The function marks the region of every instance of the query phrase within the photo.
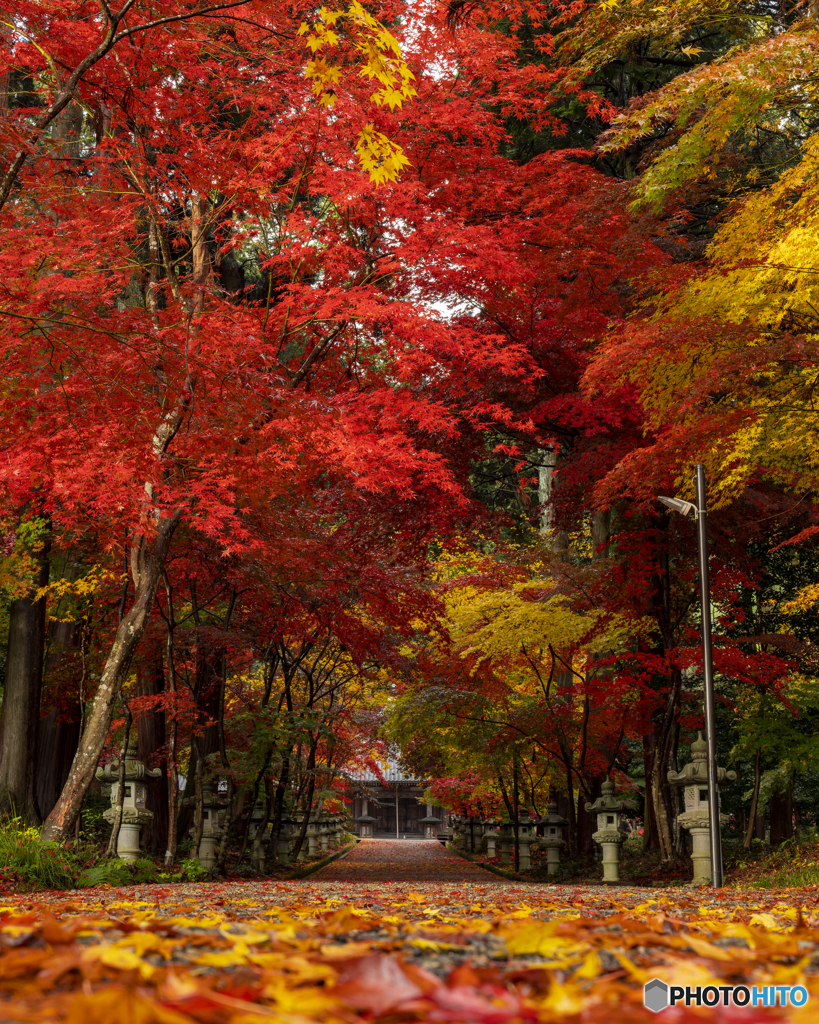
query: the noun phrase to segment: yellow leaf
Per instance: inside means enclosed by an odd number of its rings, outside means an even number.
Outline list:
[[[588,946],[554,934],[559,922],[534,922],[525,926],[511,936],[506,938],[506,948],[511,955],[537,955],[554,959],[576,956],[585,956],[588,951]]]
[[[200,954],[196,954],[195,961],[198,964],[215,967],[225,967],[236,966],[247,962],[247,957],[239,953],[235,949],[219,952],[205,952]]]
[[[136,953],[114,946],[103,945],[95,947],[90,947],[83,952],[83,959],[87,961],[97,960],[107,967],[125,971],[137,970],[144,979],[150,978],[155,972],[155,968],[141,959]]]
[[[770,913],[753,914],[749,921],[750,926],[758,925],[769,930],[778,930],[782,927]]]

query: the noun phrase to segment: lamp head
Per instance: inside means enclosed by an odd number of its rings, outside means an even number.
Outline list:
[[[664,496],[658,496],[658,500],[663,504],[669,508],[695,520],[698,518],[698,511],[696,506],[692,503],[681,499]]]

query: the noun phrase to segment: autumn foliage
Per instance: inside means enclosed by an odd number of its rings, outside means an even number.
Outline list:
[[[672,825],[679,797],[665,782],[700,721],[701,666],[693,530],[658,507],[657,494],[688,493],[692,465],[704,461],[711,475],[714,609],[721,714],[755,795],[735,802],[749,831],[767,794],[772,816],[813,762],[810,742],[764,750],[748,730],[761,714],[782,715],[782,735],[811,733],[815,587],[814,443],[816,166],[813,5],[774,11],[722,0],[647,8],[634,0],[560,3],[354,2],[334,7],[237,0],[183,6],[175,0],[128,0],[123,4],[0,2],[0,488],[4,537],[0,579],[10,606],[0,742],[0,804],[63,843],[79,828],[96,767],[121,751],[124,731],[134,729],[142,758],[163,769],[144,843],[171,866],[186,830],[200,828],[204,782],[224,782],[230,827],[219,857],[247,846],[248,808],[259,803],[276,833],[286,813],[349,800],[357,775],[395,744],[453,810],[483,814],[562,802],[575,853],[589,853],[592,826],[583,809],[608,774],[645,801],[646,844],[668,861],[685,857]],[[180,775],[194,801],[178,804]]]

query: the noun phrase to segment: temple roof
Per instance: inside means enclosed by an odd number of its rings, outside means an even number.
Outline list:
[[[407,774],[400,765],[397,759],[390,757],[386,762],[378,761],[384,778],[389,785],[397,783],[422,785],[429,781],[425,778],[420,778]],[[381,784],[381,779],[373,772],[365,770],[364,771],[351,773],[350,778],[357,782]]]

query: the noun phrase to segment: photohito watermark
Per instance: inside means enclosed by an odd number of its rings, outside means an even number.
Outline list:
[[[751,986],[738,985],[682,986],[669,985],[657,978],[644,985],[644,1004],[646,1008],[656,1013],[668,1007],[677,1005],[713,1007],[717,1006],[752,1007],[800,1007],[805,1005],[809,998],[807,990],[802,986],[773,985]]]

